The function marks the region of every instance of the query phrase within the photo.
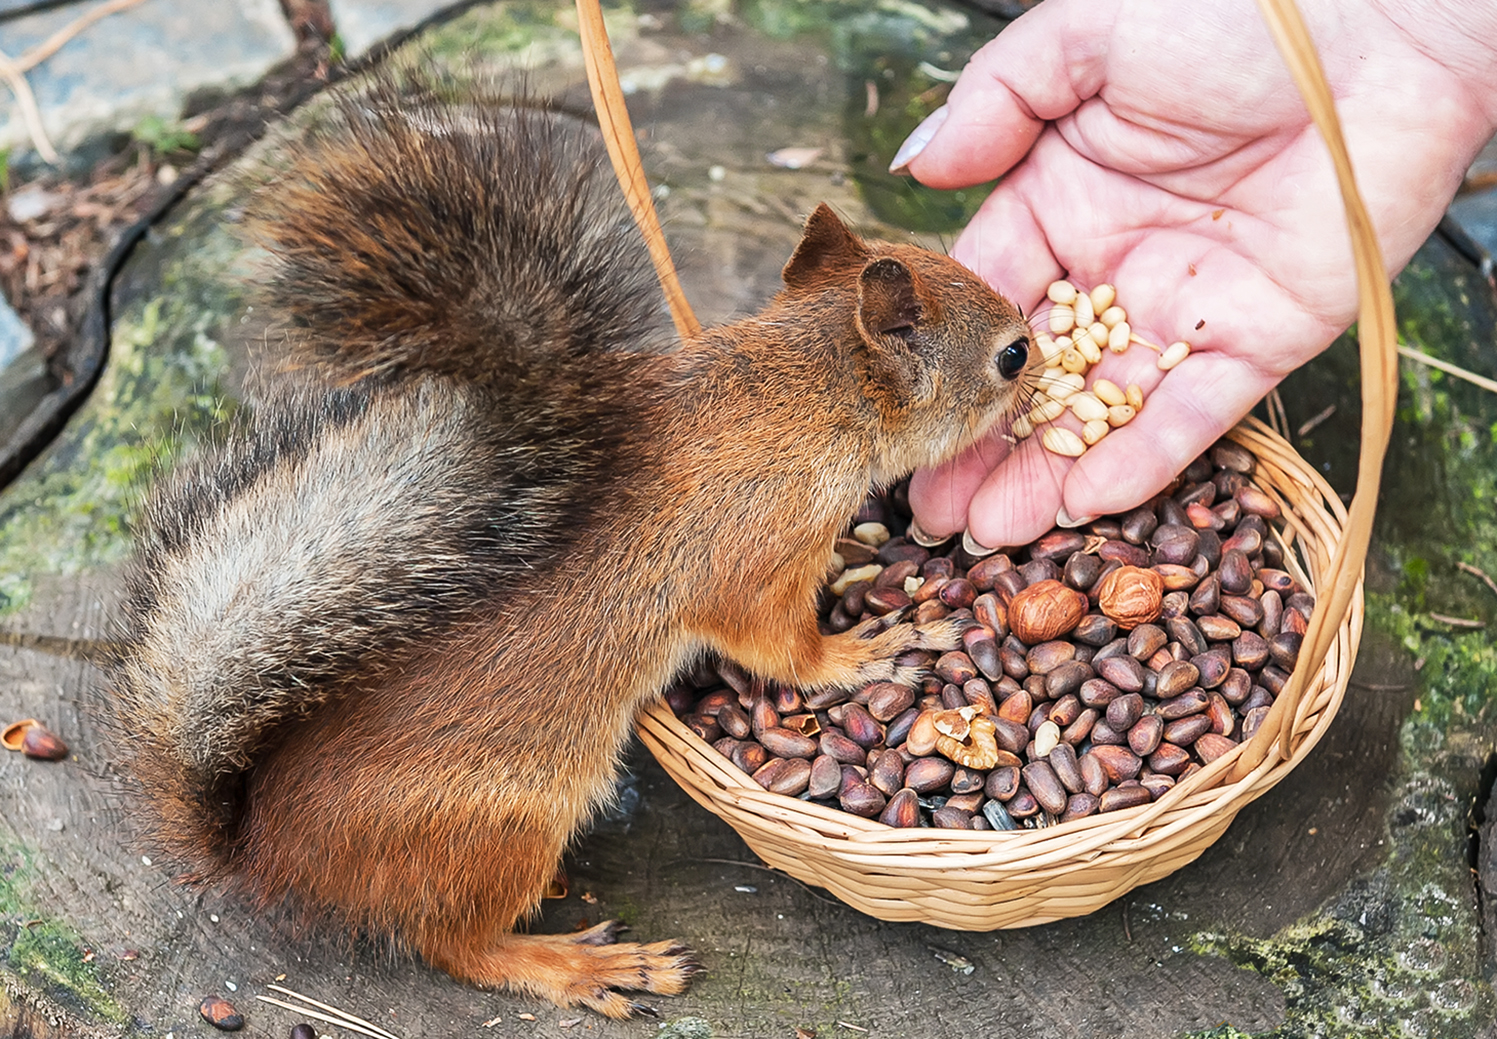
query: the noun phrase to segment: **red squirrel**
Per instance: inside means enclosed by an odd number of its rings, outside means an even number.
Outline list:
[[[569,840],[609,795],[637,711],[704,654],[717,653],[763,678],[815,689],[922,677],[894,659],[907,649],[948,649],[960,643],[956,622],[889,626],[885,618],[833,636],[818,631],[816,600],[838,537],[870,488],[958,453],[1019,405],[1033,339],[1020,311],[952,259],[917,246],[861,240],[822,204],[783,270],[784,287],[759,314],[671,343],[649,261],[592,130],[579,121],[482,95],[385,80],[345,99],[328,126],[295,145],[247,209],[246,226],[271,254],[266,301],[279,323],[292,376],[212,446],[157,482],[144,511],[113,686],[114,726],[155,844],[197,880],[222,882],[264,905],[294,899],[370,932],[396,934],[432,965],[479,986],[499,986],[623,1018],[637,1007],[619,991],[681,992],[695,967],[678,943],[612,943],[612,924],[569,936],[514,933],[546,892]]]

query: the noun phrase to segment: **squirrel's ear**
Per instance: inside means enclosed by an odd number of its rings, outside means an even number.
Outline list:
[[[783,281],[788,288],[802,287],[826,277],[829,273],[859,266],[866,257],[866,249],[861,240],[852,233],[828,205],[822,202],[806,221],[801,240],[782,272]]]
[[[857,325],[865,337],[894,335],[907,338],[924,314],[914,273],[901,261],[885,257],[868,264],[859,275]]]

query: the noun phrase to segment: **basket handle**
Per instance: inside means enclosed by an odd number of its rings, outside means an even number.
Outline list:
[[[592,98],[611,163],[637,226],[643,235],[678,333],[683,338],[695,337],[701,326],[684,295],[655,208],[624,99],[599,0],[576,0],[584,60]]]
[[[1331,94],[1311,38],[1294,0],[1258,0],[1260,10],[1316,125],[1331,154],[1347,218],[1359,289],[1358,334],[1362,376],[1362,423],[1357,481],[1342,539],[1337,544],[1303,642],[1295,670],[1274,703],[1263,725],[1238,756],[1231,780],[1243,778],[1273,752],[1286,759],[1293,755],[1293,721],[1311,679],[1329,651],[1361,577],[1370,540],[1383,461],[1391,434],[1397,398],[1397,334],[1389,280],[1373,224],[1360,195]]]

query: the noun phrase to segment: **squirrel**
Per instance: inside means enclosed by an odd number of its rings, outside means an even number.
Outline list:
[[[265,295],[284,340],[287,378],[213,444],[157,480],[143,511],[112,682],[112,727],[155,847],[185,864],[183,880],[221,883],[263,906],[289,899],[371,934],[391,934],[451,976],[624,1017],[641,1008],[621,992],[680,993],[698,966],[677,942],[616,943],[613,923],[568,936],[515,933],[543,898],[568,843],[609,794],[637,711],[703,655],[717,653],[767,680],[825,689],[923,677],[901,652],[958,646],[960,621],[890,625],[885,617],[830,636],[818,628],[817,599],[838,537],[870,488],[954,456],[1019,406],[1034,340],[1020,310],[951,258],[911,245],[861,240],[824,203],[813,212],[783,272],[784,286],[760,313],[679,341],[665,330],[658,284],[593,128],[539,104],[516,105],[479,90],[384,79],[340,101],[330,125],[293,144],[246,208],[245,225],[270,256]]]

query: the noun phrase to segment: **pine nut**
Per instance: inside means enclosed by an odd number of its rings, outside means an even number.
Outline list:
[[[1089,446],[1093,445],[1105,437],[1112,427],[1106,419],[1099,419],[1086,422],[1083,427],[1081,437],[1084,443]]]
[[[1071,457],[1078,457],[1086,451],[1086,445],[1077,434],[1066,428],[1057,426],[1051,426],[1043,432],[1042,443],[1044,447],[1054,453]]]
[[[1110,283],[1103,283],[1094,287],[1089,295],[1094,311],[1099,314],[1112,306],[1116,298],[1116,290]]]
[[[1120,321],[1111,327],[1108,339],[1108,349],[1115,353],[1121,353],[1126,351],[1130,342],[1131,328],[1127,321]]]
[[[1061,334],[1069,332],[1076,324],[1074,310],[1068,306],[1057,305],[1051,309],[1049,317],[1049,328],[1052,333]]]
[[[1108,413],[1108,407],[1097,397],[1090,393],[1082,392],[1073,396],[1067,403],[1071,409],[1081,421],[1086,422],[1097,420],[1106,420]]]
[[[1177,365],[1191,353],[1191,346],[1186,341],[1176,341],[1163,351],[1157,361],[1157,367],[1161,370],[1168,371]]]
[[[1028,414],[1030,421],[1036,426],[1054,420],[1064,413],[1066,405],[1053,399],[1046,399],[1034,405]]]
[[[1076,287],[1067,280],[1062,279],[1053,282],[1048,286],[1047,295],[1050,300],[1058,304],[1071,304],[1077,297],[1078,293]]]
[[[1076,327],[1085,328],[1091,325],[1095,319],[1095,313],[1089,295],[1082,293],[1078,293],[1072,305],[1075,316]]]
[[[1121,404],[1108,407],[1107,422],[1113,427],[1125,425],[1136,416],[1136,409],[1128,404]]]
[[[1127,404],[1127,398],[1123,390],[1110,380],[1104,379],[1098,379],[1093,383],[1092,391],[1099,399],[1109,406]]]

